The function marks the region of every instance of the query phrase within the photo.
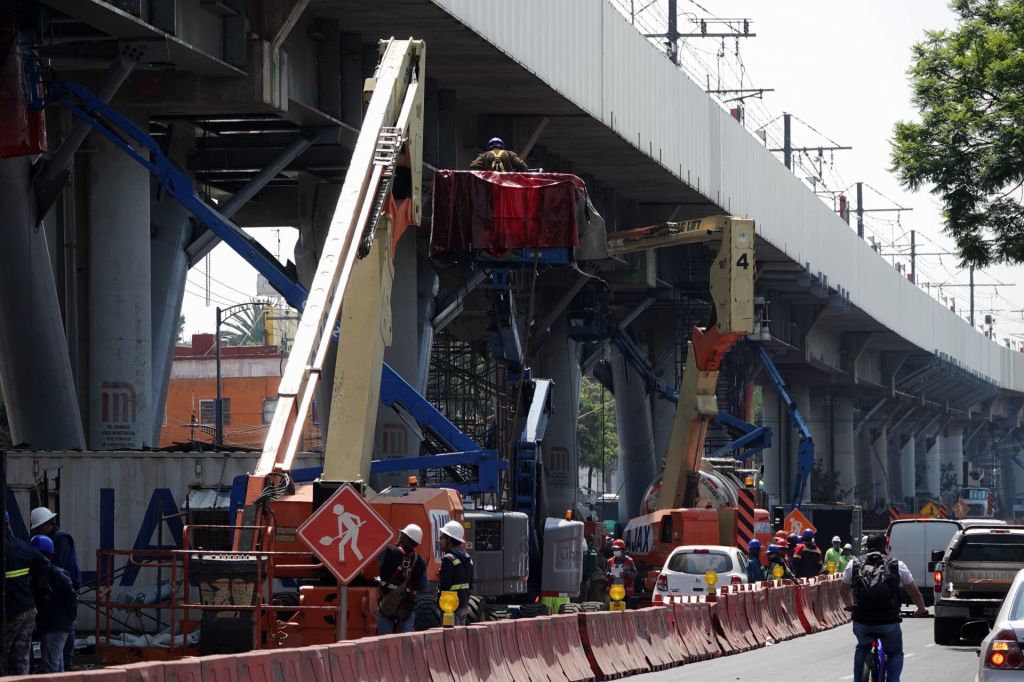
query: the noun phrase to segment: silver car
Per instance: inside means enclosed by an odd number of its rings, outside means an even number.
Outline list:
[[[1016,575],[998,613],[991,631],[982,641],[979,654],[979,670],[976,678],[977,682],[1024,681],[1024,655],[1021,642],[1024,641],[1024,585],[1024,568]]]

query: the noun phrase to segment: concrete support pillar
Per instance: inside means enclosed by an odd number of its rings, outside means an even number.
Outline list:
[[[891,504],[902,504],[902,470],[900,460],[902,449],[902,441],[898,433],[888,430],[888,440],[883,444],[885,457],[887,478],[886,496]]]
[[[543,444],[542,459],[544,474],[544,494],[542,498],[546,508],[538,510],[542,516],[563,517],[566,510],[575,508],[578,479],[576,428],[579,405],[581,374],[580,366],[581,354],[580,344],[567,336],[568,328],[563,319],[553,326],[548,339],[537,358],[537,376],[551,379],[555,382],[552,398],[553,413],[549,422]]]
[[[783,467],[782,445],[785,440],[785,435],[782,430],[783,421],[779,412],[782,408],[780,399],[774,389],[769,385],[762,385],[762,408],[761,425],[771,428],[773,432],[772,446],[762,451],[761,456],[764,469],[763,479],[770,504],[782,504],[784,500]]]
[[[38,449],[85,449],[86,445],[82,422],[45,234],[38,226],[34,197],[30,189],[30,160],[27,156],[0,160],[0,231],[4,244],[0,251],[0,380],[13,443],[27,443]]]
[[[151,439],[154,388],[151,301],[150,200],[150,173],[101,136],[92,136],[95,154],[89,156],[87,186],[90,198],[89,217],[92,236],[89,247],[90,345],[90,411],[89,446],[96,450],[138,448],[156,445]],[[147,115],[135,112],[126,114],[144,131],[148,128]]]
[[[922,448],[919,444],[918,452],[924,457],[924,470],[923,491],[926,491],[931,498],[938,499],[940,496],[940,458],[939,437],[926,438]]]
[[[872,483],[868,496],[872,499],[873,506],[878,507],[888,501],[890,481],[890,469],[888,457],[888,433],[884,423],[874,428],[868,435],[867,463],[873,472]]]
[[[651,419],[646,388],[643,380],[628,363],[617,348],[610,349],[610,361],[616,408],[616,424],[619,443],[619,460],[618,469],[622,480],[619,504],[620,521],[637,515],[641,509],[643,493],[657,475]]]
[[[676,405],[653,392],[649,395],[655,447],[656,460],[660,469],[665,457],[675,415]],[[654,369],[669,386],[676,387],[676,352],[674,335],[670,333],[651,334],[651,357]]]
[[[908,500],[913,503],[916,487],[916,438],[915,434],[911,433],[900,439],[901,447],[900,445],[901,496],[904,500]]]
[[[950,427],[938,440],[938,454],[940,466],[940,477],[942,469],[947,469],[955,479],[955,484],[952,489],[943,491],[943,501],[948,504],[955,501],[959,493],[959,489],[963,484],[963,463],[964,459],[963,436],[963,427]]]
[[[832,398],[831,425],[833,448],[833,463],[840,491],[849,491],[844,496],[842,501],[852,502],[857,483],[855,456],[854,421],[853,402],[850,396],[834,394]]]
[[[188,271],[188,261],[185,249],[193,233],[189,212],[167,192],[156,192],[151,209],[152,235],[150,247],[151,276],[153,392],[152,399],[153,411],[148,443],[159,444],[167,393]],[[168,155],[183,167],[187,167],[187,157],[193,146],[194,139],[190,127],[173,125]],[[160,186],[152,179],[153,188]]]
[[[1007,504],[1009,508],[1005,509],[1004,517],[1014,519],[1016,523],[1022,522],[1024,513],[1014,510],[1020,506],[1015,503],[1017,496],[1024,495],[1024,468],[1009,460],[1004,471],[1009,471],[1010,483],[1011,488],[1008,492]],[[1024,453],[1019,449],[1012,454],[1017,456],[1017,462],[1024,462]]]
[[[399,241],[395,253],[394,278],[391,289],[391,315],[392,337],[391,345],[384,349],[384,361],[406,381],[414,384],[417,379],[419,353],[417,308],[418,288],[416,238],[415,230],[408,230]],[[393,411],[382,407],[377,413],[376,440],[373,453],[375,458],[398,458],[420,454],[420,443],[414,431]],[[410,472],[395,472],[373,476],[370,483],[377,491],[389,485],[405,485]],[[379,400],[379,396],[367,396],[367,400]]]

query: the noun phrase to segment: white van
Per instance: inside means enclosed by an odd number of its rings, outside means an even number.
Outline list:
[[[955,533],[966,526],[993,525],[1005,525],[1004,521],[992,519],[956,520],[923,518],[895,520],[891,523],[886,534],[889,539],[890,555],[904,562],[911,572],[927,604],[932,605],[934,598],[933,581],[929,566],[932,550],[945,550]]]

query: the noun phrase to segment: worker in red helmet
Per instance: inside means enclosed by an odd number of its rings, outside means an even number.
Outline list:
[[[610,584],[618,583],[623,585],[627,598],[635,595],[634,588],[637,571],[633,559],[627,555],[625,543],[622,539],[617,539],[612,544],[612,550],[613,556],[607,560],[607,571]]]

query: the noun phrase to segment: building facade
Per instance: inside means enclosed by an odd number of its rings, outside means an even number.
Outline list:
[[[252,346],[221,346],[221,366],[224,420],[224,447],[231,449],[262,449],[276,407],[278,386],[288,356],[277,347],[268,345]],[[161,448],[187,445],[213,445],[215,432],[214,409],[216,394],[216,354],[213,334],[195,334],[190,345],[179,345],[175,350],[160,442]],[[302,451],[314,451],[322,448],[317,408],[315,402],[303,430]]]

